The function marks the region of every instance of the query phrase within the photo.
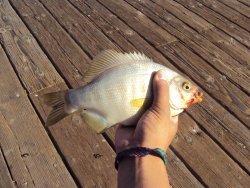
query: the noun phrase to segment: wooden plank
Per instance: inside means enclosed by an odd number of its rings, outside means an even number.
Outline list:
[[[80,0],[81,1],[69,0],[78,10],[92,21],[106,36],[110,38],[110,40],[115,42],[122,50],[127,52],[132,51],[141,51],[145,53],[154,59],[158,59],[162,61],[168,62],[168,60],[158,53],[136,32],[130,27],[123,23],[117,16],[113,14],[107,9],[98,2],[89,0],[84,1]],[[172,67],[171,65],[169,62],[169,66]]]
[[[177,38],[185,43],[185,45],[195,51],[207,61],[220,72],[224,75],[228,76],[232,81],[236,83],[248,93],[250,93],[250,86],[247,82],[250,76],[249,70],[245,68],[246,66],[240,64],[220,49],[214,45],[208,40],[201,36],[197,32],[190,28],[182,22],[166,12],[162,7],[154,5],[151,1],[133,1],[127,0],[130,4],[137,8],[169,32],[176,36]],[[245,48],[239,51],[243,53],[247,59],[243,59],[241,63],[250,65],[247,61],[248,57],[250,59],[249,50]],[[150,10],[154,9],[158,14],[157,16]],[[165,0],[162,5],[164,7]],[[215,37],[219,37],[216,35],[215,33]],[[235,44],[238,47],[242,47]],[[235,56],[238,57],[238,55]]]
[[[243,28],[248,31],[250,31],[250,22],[249,15],[247,16],[245,16],[241,14],[233,9],[218,1],[210,0],[205,1],[199,0],[197,1],[201,3],[201,5],[202,5],[207,7],[214,11],[223,16],[229,20],[237,25],[241,26]],[[233,1],[229,2],[228,0],[224,2],[226,2],[232,6],[232,5],[237,4],[239,4],[235,6],[243,5],[245,7],[244,5],[234,0],[235,3],[231,2]],[[244,9],[242,6],[242,11],[244,11]],[[250,10],[249,13],[250,15]]]
[[[193,187],[201,187],[201,186],[195,178],[194,178],[190,172],[188,173],[187,174],[188,170],[183,167],[184,165],[179,162],[174,166],[178,166],[181,169],[179,173],[177,174],[183,174],[183,180],[185,180],[185,184],[182,184],[182,186],[187,185],[189,185]],[[61,149],[63,150],[67,150],[65,149],[71,150],[67,153],[74,153],[74,155],[73,157],[78,161],[79,159],[79,155],[81,155],[83,154],[79,152],[75,152],[75,148],[71,146],[76,145],[77,147],[80,144],[78,140],[76,143],[70,144],[72,145]],[[86,166],[82,166],[85,164],[84,163],[76,162],[72,165],[74,170],[74,173],[78,176],[77,174],[79,174],[79,170],[84,169],[86,169]],[[176,181],[179,178],[175,175],[170,176],[174,179],[177,179],[172,183],[175,185],[181,185],[181,181]],[[26,19],[25,20],[31,17],[31,18],[34,16],[29,13],[24,11],[22,14],[26,15],[30,15],[29,16],[25,16]],[[44,22],[49,23],[51,22],[48,19],[48,17],[50,16],[46,15],[47,20],[44,20]],[[42,113],[39,114],[44,118],[47,116]],[[81,139],[80,138],[78,139],[83,141],[82,142],[81,145],[84,145],[85,141]],[[37,100],[33,99],[33,101],[36,105],[37,107],[39,106],[35,101]],[[40,13],[39,9],[36,9],[35,13]],[[22,9],[19,5],[19,9],[24,10],[26,9],[23,6]],[[40,111],[39,109],[40,112],[47,111],[49,110],[42,110],[42,106]],[[68,158],[73,156],[68,155],[66,155],[65,158]],[[39,28],[38,23],[36,23],[36,27],[33,28]],[[36,33],[42,33],[40,32],[42,31],[38,32],[36,29]],[[75,131],[78,132],[79,132],[79,128]],[[35,26],[34,22],[31,24]],[[175,161],[173,157],[172,161]],[[77,166],[77,170],[76,168],[73,167],[76,166]],[[57,33],[55,32],[54,34],[56,35]],[[52,53],[55,54],[55,51]],[[46,28],[50,28],[49,26]],[[32,19],[29,20],[32,21]],[[57,139],[56,139],[57,141],[59,140]],[[65,153],[65,151],[62,152]],[[92,157],[91,155],[90,158]]]
[[[248,174],[238,167],[226,153],[222,152],[218,145],[215,144],[200,128],[198,124],[191,119],[184,113],[181,116],[179,129],[177,135],[177,141],[172,144],[172,146],[176,152],[183,157],[187,165],[193,166],[192,167],[202,180],[208,187],[246,187],[249,185],[250,181]],[[197,148],[194,151],[193,148]]]
[[[248,118],[249,114],[249,103],[248,96],[228,80],[225,81],[222,79],[224,75],[216,71],[210,66],[205,61],[195,54],[189,50],[180,43],[176,43],[182,47],[190,56],[185,58],[189,62],[176,63],[174,64],[178,67],[189,76],[199,83],[200,86],[206,86],[205,90],[219,101],[237,116],[243,122],[248,126],[250,123],[250,119]],[[179,59],[172,56],[180,57],[183,52],[173,53],[164,49],[164,45],[157,48],[159,48],[163,54],[164,54],[175,62]],[[134,29],[136,29],[135,24],[128,19],[121,17],[121,18]],[[115,5],[112,0],[113,7],[112,12],[113,11],[117,14],[119,14],[121,10],[117,12],[118,7],[114,7]],[[200,66],[201,70],[205,70],[202,74],[196,66]],[[100,0],[108,7],[108,2]],[[139,33],[142,35],[147,36],[147,32],[143,33]],[[116,5],[120,7],[118,1]],[[127,9],[123,9],[125,15],[126,10]],[[153,41],[148,41],[151,43]],[[232,103],[234,103],[233,108]],[[187,59],[192,58],[189,60]],[[191,72],[188,71],[191,70]]]
[[[242,130],[248,133],[247,129],[229,113],[224,110],[218,103],[214,102],[212,98],[211,99],[206,93],[206,101],[209,97],[209,102],[202,103],[202,107],[204,104],[204,108],[202,111],[199,107],[193,114],[201,117],[206,116],[207,112],[211,113],[213,118],[217,119],[217,122],[213,122],[213,126],[212,126],[205,122],[209,120],[210,117],[206,118],[200,119],[200,121],[204,119],[202,123],[207,131],[211,133],[211,135],[217,135],[215,139],[217,139],[226,149],[228,151],[248,169],[249,169],[249,163],[247,157],[246,157],[250,152],[241,147],[242,146],[247,143],[248,137],[240,131]],[[132,36],[122,35],[125,37],[138,48],[138,50],[146,52],[158,62],[164,63],[171,67],[172,69],[176,70],[162,58],[160,54],[154,53],[153,54],[154,50],[150,49],[147,44],[142,42],[135,32]],[[106,14],[107,15],[111,13],[106,10],[106,11],[93,1],[86,1],[90,7],[92,5],[91,9],[92,11],[88,11],[84,14],[88,14],[97,25],[98,23],[98,15],[102,14],[103,20]],[[110,24],[120,28],[121,31],[125,31],[129,29],[129,28],[121,24],[119,20],[114,18],[110,16],[111,18],[106,17],[106,21]],[[81,3],[80,4],[78,0],[75,4],[79,7],[83,7],[84,12],[87,8],[83,6],[85,5]],[[227,119],[220,120],[220,117],[226,115],[231,118]],[[116,39],[117,35],[113,36],[112,34],[108,35],[115,41],[117,41]],[[174,61],[177,61],[177,64],[183,64],[183,62],[175,58]],[[108,28],[108,26],[103,27],[103,24],[99,24],[101,28]],[[235,129],[235,123],[237,122],[237,127],[240,129]],[[119,40],[118,43],[122,48],[124,43],[119,44]],[[224,124],[218,125],[220,121]],[[244,135],[242,140],[241,134]],[[215,113],[214,109],[218,109]],[[227,127],[228,131],[223,127]],[[124,50],[130,50],[125,48]],[[219,128],[221,131],[217,131]],[[96,10],[92,9],[96,8]],[[104,21],[101,22],[104,23]]]
[[[14,185],[15,182],[12,179],[10,173],[8,169],[8,167],[4,158],[1,147],[0,148],[0,170],[1,168],[0,175],[0,187],[7,188],[12,188],[16,187]],[[1,121],[1,114],[0,116],[0,123]]]
[[[247,136],[249,132],[245,126],[243,125],[229,113],[225,110],[217,103],[214,102],[212,98],[206,95],[206,100],[201,106],[205,108],[197,108],[192,115],[198,114],[198,118],[200,122],[202,122],[204,128],[213,135],[217,135],[215,136],[219,143],[223,145],[226,149],[230,153],[236,158],[249,170],[249,164],[247,156],[249,155],[249,150],[243,149],[248,146],[243,145],[248,143],[249,136]],[[161,54],[157,53],[144,42],[142,40],[134,31],[132,35],[126,35],[126,31],[130,29],[118,19],[114,16],[110,15],[110,12],[98,3],[94,1],[84,1],[84,3],[80,1],[76,1],[72,0],[71,2],[81,10],[83,14],[88,15],[88,17],[100,27],[104,32],[109,33],[104,29],[110,28],[109,24],[118,28],[119,28],[121,36],[119,38],[123,37],[135,45],[139,51],[144,51],[152,56],[157,62],[165,63],[172,68],[176,70],[161,57]],[[116,39],[118,36],[117,32],[116,34],[110,33],[108,36],[114,41],[123,48],[124,43],[119,43],[120,39]],[[211,122],[211,117],[217,119],[217,121]],[[227,119],[220,119],[220,117],[225,116],[226,113]],[[207,112],[211,113],[211,116],[206,116]],[[90,8],[86,8],[85,2]],[[238,126],[242,128],[236,129],[234,128]],[[129,49],[124,48],[125,51],[128,51]],[[112,136],[112,131],[108,134]],[[214,111],[213,107],[218,110]],[[183,62],[179,62],[180,65]]]
[[[60,129],[65,129],[64,134],[68,135],[73,134],[74,134],[73,138],[78,137],[80,138],[78,139],[74,139],[74,141],[71,140],[67,147],[60,148],[62,149],[62,153],[68,153],[65,157],[67,161],[69,161],[71,167],[75,174],[81,182],[81,176],[79,176],[80,173],[85,174],[87,173],[83,172],[82,169],[86,169],[86,164],[81,162],[81,159],[78,157],[83,155],[82,151],[77,152],[78,150],[74,149],[76,148],[71,146],[81,147],[79,145],[87,146],[86,145],[86,141],[81,138],[79,133],[81,133],[80,128],[73,128],[77,130],[73,132],[68,130],[72,128],[68,125],[67,126],[67,127]],[[175,170],[179,173],[178,174],[172,173],[173,174],[171,176],[173,180],[171,181],[173,185],[182,185],[178,187],[182,187],[186,185],[190,185],[192,187],[203,187],[199,183],[185,167],[180,161],[176,163],[176,157],[174,157],[170,159],[174,162],[173,166],[177,166]],[[31,13],[31,12],[27,10],[28,8],[24,6],[19,3],[18,6],[18,10],[24,11],[20,14],[23,15],[30,15],[24,17],[24,20],[28,22],[28,25],[31,25],[32,30],[36,29],[35,33],[47,32],[43,30],[42,31],[42,27],[39,27],[39,23],[33,22],[30,18],[34,17]],[[36,101],[40,98],[35,97],[35,95],[32,95],[32,99],[35,104],[35,105],[43,118],[47,117],[46,116],[44,112],[48,112],[48,110],[43,106],[40,107],[41,103]],[[38,13],[43,12],[39,8],[35,6],[31,6],[32,10],[34,7],[34,12]],[[45,14],[46,20],[43,21],[47,23],[48,23],[52,22],[49,20],[49,16],[48,14],[47,16],[46,11],[42,13]],[[102,177],[100,176],[109,177],[102,174],[98,176],[99,175],[93,175],[93,171],[86,174],[91,174],[96,177]],[[178,178],[181,173],[183,177],[183,181],[179,181]],[[111,187],[111,184],[115,185],[116,184],[112,182],[114,181],[110,181],[110,176],[109,178],[110,185],[107,185],[107,187]],[[53,55],[58,54],[58,52],[54,51],[53,50]],[[55,29],[52,30],[55,32],[54,35],[58,35]],[[54,126],[52,131],[58,127],[59,125],[55,126],[57,127]],[[74,158],[74,162],[72,165],[71,158]],[[60,138],[58,138],[56,142],[60,142]],[[91,160],[94,156],[88,156]],[[98,152],[96,153],[101,153],[102,157],[103,156],[103,152]],[[43,44],[47,44],[42,42],[44,39],[40,42]],[[47,27],[45,28],[49,28],[54,27],[51,25],[51,27]],[[42,91],[45,92],[49,92],[48,88],[47,91]],[[71,122],[66,124],[72,124],[72,122]],[[124,46],[128,46],[125,44],[124,42]],[[51,49],[47,51],[51,52]],[[80,139],[81,143],[78,143]],[[63,140],[64,144],[67,145]],[[99,144],[97,145],[103,145],[101,144],[103,143]],[[110,175],[113,177],[114,177],[114,175]],[[13,5],[17,5],[16,3]],[[54,23],[54,25],[58,25],[56,24]],[[37,37],[39,38],[39,34]],[[50,38],[50,42],[51,44],[51,40]],[[49,45],[47,48],[49,49]],[[54,89],[56,88],[52,88],[50,89]],[[102,142],[104,141],[106,140],[102,140]],[[74,125],[71,126],[75,127]],[[123,42],[125,41],[120,41]],[[130,47],[132,46],[131,44]],[[71,153],[70,155],[68,154]]]
[[[90,58],[83,51],[74,41],[63,29],[57,22],[46,10],[40,3],[35,3],[26,0],[22,2],[20,1],[10,1],[15,9],[17,10],[22,18],[28,25],[31,30],[36,37],[39,42],[44,46],[44,50],[46,54],[52,61],[56,63],[57,71],[65,73],[63,75],[67,82],[70,82],[73,87],[78,86],[83,83],[81,79],[89,64]],[[50,44],[53,43],[53,45]]]
[[[250,150],[247,148],[250,146],[248,141],[250,138],[250,134],[249,128],[242,125],[242,123],[235,118],[229,113],[225,109],[221,108],[218,104],[214,103],[212,98],[207,95],[202,104],[196,106],[192,106],[186,111],[195,121],[199,123],[201,127],[221,148],[242,167],[245,171],[249,173],[250,169],[250,164],[249,160]]]
[[[235,59],[239,61],[239,63],[248,64],[249,66],[250,62],[248,61],[249,57],[249,49],[244,46],[234,39],[226,34],[215,28],[211,28],[206,30],[203,30],[200,34],[194,31],[192,22],[186,22],[184,18],[186,17],[184,13],[180,14],[175,13],[174,8],[170,8],[171,2],[169,5],[168,3],[173,1],[157,1],[158,4],[155,4],[150,1],[128,1],[134,6],[138,8],[143,6],[145,8],[149,8],[144,10],[144,13],[157,23],[162,27],[172,33],[176,33],[175,36],[181,40],[181,38],[185,38],[187,37],[202,47],[206,48],[211,47],[210,41],[218,47],[220,47],[209,51],[213,54],[213,51],[222,53],[221,49],[225,51],[228,54],[223,55],[223,57],[231,55]],[[191,12],[182,6],[178,6],[178,11],[182,10],[182,12]],[[169,25],[170,25],[180,32],[173,31],[171,32],[171,26],[169,29]],[[205,34],[210,33],[215,37],[210,37]],[[173,12],[175,16],[171,15],[169,12]],[[201,35],[208,39],[209,41],[205,40]],[[155,11],[154,12],[150,11],[153,8]],[[228,57],[225,61],[228,62]],[[226,68],[221,69],[226,71]],[[236,62],[233,63],[238,66]],[[203,57],[206,59],[208,57]],[[203,42],[203,44],[199,43]],[[216,47],[211,46],[214,48]],[[157,14],[154,13],[157,12]]]
[[[238,1],[245,5],[245,6],[250,7],[250,2],[247,0],[236,0]]]
[[[32,179],[30,183],[32,188],[32,184],[39,187],[45,186],[56,187],[56,186],[63,187],[75,187],[75,184],[71,176],[64,165],[60,157],[55,149],[41,123],[28,99],[5,54],[2,48],[0,48],[0,77],[1,81],[0,98],[0,109],[9,126],[9,128],[14,136],[17,145],[29,174]],[[19,179],[20,175],[16,177],[16,173],[21,173],[19,167],[12,166],[11,171],[14,180],[21,186],[23,183],[23,179]],[[13,156],[8,156],[5,152],[11,149],[7,147],[13,144],[12,138],[9,138],[11,143],[6,145],[6,151],[3,145],[2,147],[7,160],[13,161]],[[9,135],[8,130],[5,126],[6,133],[1,131],[1,134],[6,134],[5,136]],[[26,183],[30,182],[28,177]],[[9,84],[9,80],[11,80],[11,84]],[[13,163],[14,164],[18,164],[17,162]],[[20,156],[16,157],[20,159]]]
[[[126,10],[128,11],[126,15],[121,15],[134,19],[130,21],[132,21],[138,23],[144,23],[145,27],[146,28],[137,27],[142,31],[148,30],[150,38],[154,41],[154,44],[159,45],[163,44],[162,43],[162,42],[167,43],[165,42],[170,43],[177,40],[176,39],[176,38],[169,34],[165,32],[154,23],[153,22],[149,20],[144,18],[143,16],[144,15],[139,12],[134,12],[129,9]],[[54,2],[50,1],[44,1],[42,0],[43,4],[49,9],[50,9],[51,14],[53,14],[57,18],[60,23],[65,25],[68,29],[71,26],[69,25],[66,26],[65,23],[72,23],[73,20],[69,20],[68,18],[63,17],[63,13],[62,12],[61,13],[59,8],[64,9],[65,9],[65,13],[66,11],[71,13],[70,17],[74,17],[74,21],[79,21],[79,23],[81,23],[82,15],[78,12],[74,11],[71,6],[63,1],[61,1],[55,0]],[[99,37],[100,40],[100,36],[93,36],[93,38],[95,38]],[[150,28],[155,28],[154,30],[148,29]],[[55,5],[56,2],[56,7],[51,5]],[[112,9],[112,4],[110,4],[110,5]],[[96,42],[100,44],[100,41]],[[119,11],[119,10],[120,9],[116,10]]]
[[[62,0],[44,1],[42,0],[41,3],[43,3],[44,7],[55,17],[57,21],[70,35],[78,44],[89,56],[93,57],[98,54],[101,50],[115,48],[114,44],[105,37],[90,21],[86,19],[67,2],[68,1]],[[31,1],[28,1],[31,6]]]
[[[27,152],[26,154],[21,152],[18,143],[18,141],[10,127],[10,126],[1,113],[0,114],[0,140],[2,151],[5,157],[6,161],[7,164],[10,170],[10,174],[12,175],[12,179],[13,183],[19,187],[25,186],[29,187],[33,187],[35,186],[31,175],[28,169],[24,160],[23,161],[23,157],[27,157]]]
[[[250,39],[249,32],[246,31],[238,26],[219,14],[210,9],[205,6],[200,5],[200,2],[198,2],[194,0],[174,0],[191,11],[197,14],[206,20],[232,37],[249,48],[250,46]]]
[[[47,58],[43,53],[39,46],[25,26],[15,12],[11,7],[8,1],[3,1],[0,7],[0,15],[1,13],[0,22],[0,26],[1,30],[0,35],[0,42],[4,47],[6,51],[16,70],[21,70],[19,77],[23,80],[23,84],[26,85],[27,89],[30,93],[40,90],[49,85],[53,85],[62,82],[62,79],[57,75],[55,71],[51,71],[51,67],[52,67]]]
[[[154,6],[160,5],[164,10],[166,10],[174,15],[178,15],[180,16],[182,21],[186,23],[194,29],[199,32],[213,28],[214,26],[196,14],[192,12],[187,9],[183,9],[183,7],[175,2],[171,0],[167,1],[161,0],[152,0],[153,3],[154,1]],[[144,4],[147,2],[141,2]]]
[[[106,141],[102,136],[96,134],[77,119],[81,119],[78,114],[67,118],[49,129],[49,131],[53,138],[54,143],[58,146],[62,155],[75,178],[78,182],[78,186],[87,187],[115,187],[116,175],[115,169],[112,168],[114,159],[114,153]],[[64,77],[68,79],[68,83],[72,86],[76,86],[82,83],[81,77],[89,63],[89,58],[77,45],[48,12],[39,2],[34,3],[30,3],[30,1],[12,1],[12,5],[18,10],[21,16],[32,31],[41,45],[43,46],[47,53],[59,69],[64,75]],[[30,96],[40,116],[45,120],[50,109],[46,107],[38,96],[43,95],[41,94],[67,88],[65,84],[46,88],[36,93],[32,93]],[[37,16],[40,19],[32,19]],[[69,45],[66,47],[63,45]]]
[[[250,54],[250,50],[231,37],[227,35],[223,32],[217,29],[218,28],[213,28],[213,29],[203,32],[202,35],[214,44],[219,48],[225,52],[236,60],[241,64],[242,64],[245,69],[248,70],[250,65],[250,60],[249,62]],[[237,67],[240,68],[241,66]]]
[[[250,2],[248,1],[242,1],[241,3],[241,0],[236,1],[234,0],[219,0],[219,1],[235,10],[247,17],[250,18],[250,8],[242,3],[246,2],[244,3],[248,2],[249,3],[248,5],[250,6]]]

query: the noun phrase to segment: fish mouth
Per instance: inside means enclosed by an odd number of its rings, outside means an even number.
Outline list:
[[[194,94],[192,98],[193,99],[191,99],[185,104],[188,106],[190,106],[192,104],[199,103],[203,101],[202,97],[203,95],[203,93],[198,90],[194,93]]]

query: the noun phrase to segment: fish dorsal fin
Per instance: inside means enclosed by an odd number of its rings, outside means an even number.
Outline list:
[[[90,81],[98,75],[102,73],[107,70],[120,65],[122,64],[133,63],[139,63],[144,62],[142,63],[152,62],[152,60],[146,56],[144,54],[135,52],[131,53],[124,53],[118,52],[114,50],[106,50],[102,52],[93,59],[92,64],[85,73],[84,77],[84,81],[88,82]]]

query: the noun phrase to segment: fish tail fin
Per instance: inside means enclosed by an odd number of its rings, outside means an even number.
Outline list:
[[[61,91],[50,93],[48,93],[44,95],[43,96],[44,103],[49,106],[53,107],[52,111],[50,113],[47,118],[45,125],[46,126],[50,126],[56,123],[65,117],[72,113],[73,112],[67,112],[66,109],[67,102],[66,99],[66,95],[68,91],[69,90],[64,90],[66,91]]]

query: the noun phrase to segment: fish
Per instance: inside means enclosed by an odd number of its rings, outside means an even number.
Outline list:
[[[56,123],[65,117],[75,112],[80,111],[84,122],[92,128],[97,133],[102,133],[114,125],[119,124],[128,126],[135,125],[143,114],[150,106],[153,100],[152,83],[152,79],[155,72],[162,70],[169,86],[169,96],[170,112],[171,116],[177,116],[192,104],[201,102],[203,93],[200,91],[199,87],[189,80],[172,70],[161,64],[157,63],[142,53],[136,52],[124,53],[109,49],[111,50],[105,50],[96,56],[84,75],[83,80],[85,84],[77,88],[44,94],[44,103],[53,108],[46,120],[45,126],[50,126]]]

